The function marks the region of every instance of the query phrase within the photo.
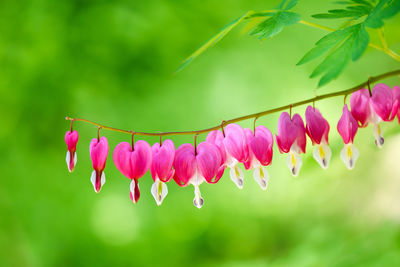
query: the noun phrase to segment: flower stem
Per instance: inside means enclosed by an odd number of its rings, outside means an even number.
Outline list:
[[[259,112],[228,120],[222,122],[224,123],[213,127],[205,129],[199,130],[168,132],[160,132],[156,133],[146,132],[138,132],[130,130],[125,130],[106,126],[86,119],[78,118],[72,118],[68,116],[64,119],[72,121],[80,121],[88,123],[106,130],[134,135],[133,134],[137,135],[148,136],[161,136],[184,135],[196,135],[209,132],[220,129],[220,128],[229,124],[253,118],[258,118],[262,116],[287,110],[293,107],[301,106],[309,103],[313,103],[320,100],[334,97],[339,96],[346,96],[351,93],[360,89],[368,85],[368,83],[373,83],[384,79],[390,77],[400,75],[400,69],[392,71],[374,77],[370,77],[367,81],[351,88],[344,90],[340,91],[317,96],[312,98],[283,106]]]

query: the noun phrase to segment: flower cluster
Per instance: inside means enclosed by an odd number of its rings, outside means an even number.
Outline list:
[[[134,143],[132,134],[132,143],[124,142],[117,145],[113,152],[113,160],[116,167],[123,175],[130,179],[130,198],[134,204],[139,200],[140,194],[138,181],[149,169],[154,182],[151,188],[151,192],[158,206],[162,203],[168,192],[166,183],[173,179],[179,186],[184,187],[190,184],[194,186],[194,198],[193,203],[197,208],[201,208],[204,202],[200,190],[200,185],[204,182],[211,184],[217,183],[228,167],[231,179],[238,188],[242,190],[244,183],[244,175],[239,165],[243,163],[245,170],[253,170],[253,176],[255,180],[264,191],[267,187],[269,174],[266,167],[272,163],[274,138],[270,130],[263,126],[258,126],[253,130],[234,124],[230,124],[220,130],[211,131],[204,142],[197,144],[183,144],[176,149],[172,140],[156,143],[151,147],[147,142],[140,140]],[[381,148],[384,142],[380,124],[384,121],[391,121],[397,116],[400,124],[400,87],[395,85],[392,89],[384,84],[377,84],[372,90],[362,89],[353,93],[350,99],[351,110],[344,104],[342,115],[337,124],[337,129],[344,142],[344,147],[339,154],[348,169],[354,168],[359,153],[353,144],[358,129],[373,123],[373,133],[376,145]],[[302,159],[300,155],[306,152],[307,135],[314,146],[313,157],[323,169],[328,168],[332,153],[330,148],[328,139],[330,128],[329,124],[316,107],[308,106],[305,112],[305,123],[299,114],[292,115],[284,111],[279,118],[275,140],[280,152],[287,154],[287,166],[294,177],[298,175],[302,165]],[[89,149],[93,167],[91,179],[95,192],[99,192],[106,181],[104,171],[109,150],[107,138],[98,136],[91,141]],[[77,161],[76,148],[79,136],[72,128],[64,135],[68,150],[66,159],[69,172],[73,171]]]

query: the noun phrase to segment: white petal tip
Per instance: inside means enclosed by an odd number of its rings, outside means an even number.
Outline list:
[[[168,189],[166,184],[162,182],[157,178],[155,182],[153,184],[151,188],[151,192],[156,202],[157,206],[160,206],[168,193]]]
[[[352,170],[354,167],[359,156],[359,153],[356,147],[352,144],[345,144],[344,148],[341,151],[340,156],[346,167],[350,170]]]
[[[376,144],[378,148],[382,148],[384,144],[384,138],[382,137],[375,139],[375,144]]]
[[[300,171],[302,164],[302,160],[298,153],[291,150],[287,158],[287,165],[293,177],[297,177]]]
[[[71,159],[71,155],[69,151],[67,151],[66,157],[66,161],[67,167],[69,172],[72,173],[76,165],[77,161],[77,155],[76,151],[72,156],[73,156],[73,159]]]
[[[90,179],[96,193],[99,193],[101,189],[105,183],[106,181],[105,174],[102,170],[101,174],[100,181],[97,181],[97,174],[95,170],[92,173],[91,177]]]
[[[202,208],[202,207],[204,203],[204,199],[201,197],[197,198],[195,197],[193,201],[194,206],[198,208],[198,209]]]
[[[241,169],[236,165],[232,167],[231,166],[230,173],[230,177],[231,179],[236,185],[239,189],[243,189],[244,181],[243,177],[243,173]]]
[[[254,169],[253,176],[255,180],[259,185],[261,189],[265,191],[267,189],[268,185],[268,181],[269,175],[267,171],[264,166],[259,166]]]

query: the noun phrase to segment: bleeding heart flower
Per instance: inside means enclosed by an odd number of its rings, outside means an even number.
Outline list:
[[[113,160],[115,165],[120,172],[125,176],[131,180],[130,187],[130,197],[133,203],[135,203],[139,200],[140,194],[138,180],[140,178],[150,169],[152,160],[152,153],[150,145],[146,142],[142,140],[138,140],[134,145],[134,149],[128,142],[123,142],[117,145],[113,153]]]
[[[289,113],[283,112],[279,117],[277,130],[276,141],[279,149],[281,153],[289,153],[287,160],[287,164],[293,176],[297,176],[301,168],[302,164],[302,160],[299,154],[301,153],[305,153],[306,147],[306,140],[305,129],[303,121],[299,114],[294,114],[293,118],[290,117]]]
[[[372,90],[371,97],[367,89],[362,89],[353,93],[350,100],[351,112],[353,116],[359,123],[361,127],[366,127],[369,123],[373,123],[373,134],[375,138],[375,142],[378,147],[382,147],[384,143],[384,140],[380,125],[381,121],[389,121],[393,118],[392,114],[393,104],[393,96],[389,86],[382,84],[376,84]]]
[[[261,189],[266,190],[268,183],[269,174],[264,166],[270,165],[272,161],[273,151],[273,136],[269,129],[263,126],[256,126],[255,133],[249,128],[244,129],[248,144],[249,148],[249,155],[248,159],[244,164],[246,170],[254,169],[253,176],[256,182],[260,185]]]
[[[91,181],[94,187],[95,192],[97,193],[100,191],[106,180],[105,175],[103,170],[104,170],[109,150],[108,142],[106,137],[101,137],[100,139],[96,138],[93,138],[90,144],[89,150],[94,170],[91,176]]]
[[[380,125],[381,121],[391,121],[391,114],[393,107],[393,96],[390,87],[384,84],[378,84],[374,86],[372,91],[371,102],[371,106],[374,112],[372,114],[371,121],[373,124],[373,132],[375,139],[376,145],[380,148],[383,146],[384,142],[383,134]]]
[[[400,86],[394,86],[392,90],[393,98],[393,105],[392,114],[390,119],[393,120],[396,115],[400,124]]]
[[[225,127],[225,136],[223,140],[223,144],[225,148],[226,152],[226,164],[230,169],[230,176],[232,181],[236,184],[239,189],[243,189],[243,178],[244,178],[242,170],[239,168],[238,164],[239,162],[243,163],[247,161],[249,153],[248,146],[244,131],[242,127],[236,124],[230,124]]]
[[[349,111],[347,105],[344,105],[342,115],[337,125],[337,129],[342,138],[344,142],[344,147],[341,151],[340,156],[348,169],[353,169],[355,165],[357,158],[358,160],[359,153],[357,149],[353,144],[354,138],[357,132],[358,128],[358,124],[356,120]]]
[[[201,208],[203,206],[204,202],[200,192],[199,186],[205,181],[212,184],[218,182],[222,175],[225,167],[220,165],[221,157],[220,152],[217,146],[210,142],[203,142],[198,145],[196,149],[190,144],[183,144],[176,150],[174,162],[173,164],[175,171],[174,179],[179,186],[186,186],[191,183],[195,189],[195,196],[193,203],[197,208]]]
[[[168,189],[166,183],[173,177],[174,173],[172,166],[174,161],[175,151],[175,147],[173,141],[166,139],[162,144],[156,143],[152,146],[152,164],[150,169],[154,184],[152,185],[151,192],[158,206],[162,204],[163,199],[165,198],[168,193]]]
[[[329,165],[330,159],[332,154],[329,145],[328,138],[330,127],[327,121],[322,115],[318,109],[308,106],[305,113],[306,125],[306,132],[308,136],[309,136],[311,140],[313,145],[316,145],[313,154],[314,159],[318,162],[323,169],[326,169]]]
[[[67,131],[65,135],[65,141],[67,145],[67,150],[66,161],[69,172],[72,172],[74,169],[76,165],[77,161],[76,147],[79,137],[78,132],[76,131]]]
[[[371,115],[370,96],[369,92],[367,89],[363,88],[363,89],[357,91],[351,94],[350,101],[351,113],[354,118],[358,121],[359,125],[359,127],[363,128],[367,126],[370,120]]]

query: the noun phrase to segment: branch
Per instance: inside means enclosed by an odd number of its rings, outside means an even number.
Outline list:
[[[394,71],[388,72],[371,78],[366,82],[360,84],[349,89],[344,90],[313,97],[309,99],[276,108],[263,111],[224,121],[219,125],[210,128],[199,130],[186,131],[176,132],[161,132],[157,133],[145,132],[137,132],[130,130],[125,130],[111,127],[107,126],[81,118],[72,118],[67,116],[65,119],[71,121],[80,121],[88,123],[103,129],[123,133],[146,136],[160,136],[183,135],[196,135],[210,132],[214,130],[217,130],[226,125],[237,122],[253,118],[257,119],[258,118],[270,114],[290,109],[290,108],[316,102],[323,99],[330,98],[338,96],[346,96],[351,93],[360,89],[368,85],[368,83],[373,83],[392,76],[400,75],[400,69]]]

